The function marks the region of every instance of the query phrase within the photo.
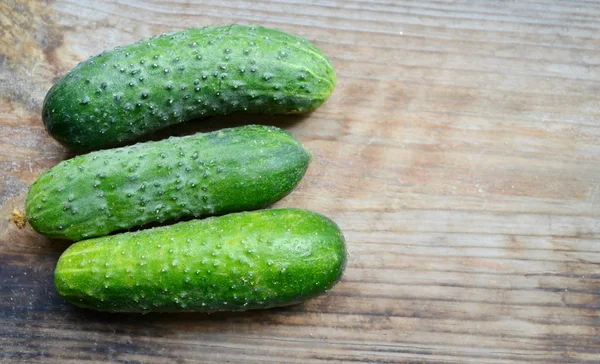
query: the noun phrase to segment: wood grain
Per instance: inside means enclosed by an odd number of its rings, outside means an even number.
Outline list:
[[[516,2],[455,0],[399,1],[372,0],[326,1],[277,0],[273,1],[142,1],[10,0],[0,3],[0,275],[0,362],[80,363],[85,361],[132,363],[247,362],[506,363],[600,363],[600,52],[600,4],[593,1],[529,0]],[[235,23],[260,23],[307,37],[329,54],[338,73],[338,84],[332,97],[321,109],[305,117],[241,116],[215,118],[178,127],[168,133],[178,135],[253,122],[280,125],[291,131],[313,152],[314,160],[299,188],[276,206],[293,206],[317,210],[335,219],[346,233],[350,262],[343,280],[329,294],[292,308],[234,314],[112,315],[76,309],[61,300],[51,283],[55,261],[67,244],[46,239],[7,220],[14,208],[22,209],[26,190],[40,173],[72,155],[45,133],[40,116],[43,97],[54,81],[79,62],[106,49],[163,32],[197,26]]]

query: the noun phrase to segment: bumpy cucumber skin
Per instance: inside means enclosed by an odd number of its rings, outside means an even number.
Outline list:
[[[232,25],[225,27],[207,27],[166,34],[108,51],[82,62],[54,85],[45,98],[42,115],[47,131],[61,143],[75,150],[99,149],[122,144],[134,140],[140,136],[169,125],[207,116],[245,112],[275,114],[313,111],[327,99],[333,90],[336,80],[332,64],[322,51],[305,39],[279,30],[253,26]]]
[[[146,224],[185,217],[193,217],[256,209],[276,201],[290,193],[302,178],[310,162],[311,155],[294,137],[279,128],[251,125],[184,137],[174,137],[156,142],[140,143],[132,146],[94,152],[62,162],[40,176],[30,189],[26,201],[26,215],[32,227],[41,234],[51,237],[76,241]]]
[[[340,280],[346,263],[346,249],[343,235],[337,225],[326,217],[310,211],[295,209],[274,209],[239,213],[179,223],[174,225],[87,240],[73,244],[60,256],[55,273],[55,285],[60,295],[76,306],[111,312],[238,311],[296,304],[324,292]]]

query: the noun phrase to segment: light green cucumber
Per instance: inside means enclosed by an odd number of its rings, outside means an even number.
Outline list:
[[[207,27],[165,34],[108,51],[82,62],[57,82],[48,93],[44,102],[42,116],[47,131],[56,139],[68,147],[78,150],[100,149],[129,142],[145,134],[170,125],[207,116],[236,113],[264,113],[273,114],[311,112],[322,104],[332,92],[336,79],[332,64],[322,51],[305,39],[279,30],[253,26],[232,25],[221,27]]]
[[[106,235],[112,232],[162,221],[256,209],[274,202],[291,192],[303,176],[310,162],[310,153],[290,134],[278,128],[254,125],[220,130],[215,132],[137,144],[132,146],[94,152],[62,162],[40,176],[30,189],[26,201],[26,215],[31,226],[37,231],[49,237],[74,240]]]
[[[274,209],[239,213],[179,223],[174,225],[81,241],[70,246],[59,259],[55,273],[55,284],[60,295],[77,306],[111,312],[238,311],[296,304],[326,291],[340,280],[346,261],[346,250],[343,236],[337,225],[326,217],[310,211],[295,209]]]

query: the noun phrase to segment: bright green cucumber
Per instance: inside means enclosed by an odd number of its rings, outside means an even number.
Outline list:
[[[326,217],[310,211],[295,209],[275,209],[239,213],[179,223],[174,225],[82,241],[71,246],[60,256],[55,273],[55,284],[60,295],[77,306],[111,312],[236,311],[296,304],[324,292],[338,282],[344,270],[346,259],[344,238],[337,225]]]
[[[227,114],[244,112],[277,114],[313,111],[329,97],[335,85],[335,73],[329,60],[322,51],[305,39],[279,30],[253,26],[232,25],[224,27],[207,27],[166,34],[108,51],[84,61],[58,81],[47,94],[43,108],[43,121],[49,133],[56,139],[70,148],[81,150],[105,148],[133,140],[142,135],[169,125],[211,115]]]
[[[245,126],[183,137],[173,137],[162,141],[142,143],[127,147],[94,152],[62,162],[42,175],[30,188],[26,202],[26,217],[35,230],[49,237],[74,240],[106,235],[114,231],[185,217],[211,215],[259,208],[278,200],[292,191],[305,173],[311,158],[310,153],[290,134],[278,128],[263,126]]]

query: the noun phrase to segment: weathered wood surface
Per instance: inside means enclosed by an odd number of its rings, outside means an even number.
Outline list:
[[[140,363],[233,362],[346,362],[567,363],[600,362],[600,45],[600,3],[589,1],[340,1],[150,1],[6,1],[0,2],[0,258],[0,362],[78,363],[82,361]],[[27,188],[39,174],[70,154],[45,133],[40,117],[42,99],[52,83],[79,61],[109,48],[163,32],[197,26],[235,23],[260,23],[302,35],[315,42],[330,56],[338,72],[338,86],[325,106],[307,117],[238,117],[214,118],[170,130],[174,135],[249,122],[284,125],[312,150],[315,158],[299,189],[277,205],[310,208],[331,216],[344,230],[349,244],[349,264],[343,281],[327,295],[292,308],[230,315],[111,315],[79,310],[63,302],[52,287],[52,271],[65,244],[44,239],[27,228],[20,230],[6,219],[14,208],[22,209]]]

